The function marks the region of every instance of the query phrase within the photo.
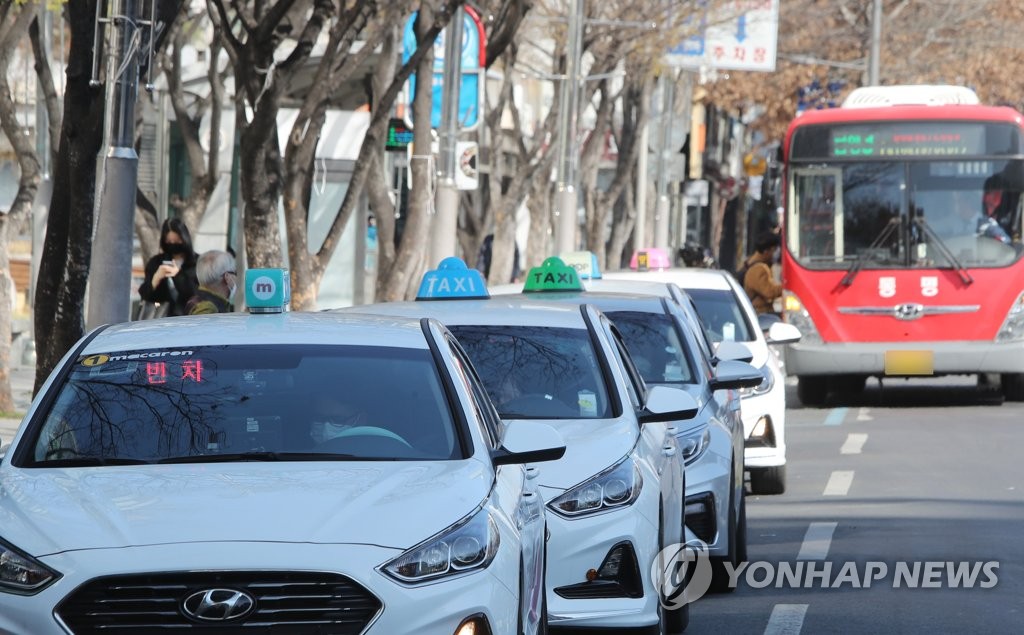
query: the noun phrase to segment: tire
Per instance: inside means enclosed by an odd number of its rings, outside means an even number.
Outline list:
[[[687,604],[679,609],[673,610],[668,610],[664,608],[662,601],[671,598],[661,598],[659,590],[659,604],[658,608],[659,624],[657,627],[657,631],[666,635],[676,635],[684,632],[688,626],[689,618],[689,605]],[[658,542],[659,554],[664,547],[664,509],[661,507],[659,515],[662,525],[659,529]]]
[[[751,493],[758,495],[775,495],[784,494],[786,487],[786,465],[761,468],[749,468],[750,474]]]
[[[863,375],[842,375],[831,380],[831,387],[836,391],[847,397],[856,397],[863,393],[867,380],[867,376]]]
[[[747,523],[745,494],[740,503],[740,512],[737,530],[737,558],[740,563],[748,561]]]
[[[824,405],[828,394],[828,384],[827,377],[821,376],[798,376],[797,397],[804,406],[819,407]]]
[[[734,592],[735,588],[729,585],[729,570],[735,571],[740,561],[739,555],[738,524],[737,513],[735,509],[735,490],[732,486],[733,479],[730,479],[730,489],[728,527],[728,556],[711,557],[712,577],[709,592],[718,594]]]
[[[1007,401],[1024,401],[1024,373],[1003,373],[1001,377],[1002,390],[1004,397]]]

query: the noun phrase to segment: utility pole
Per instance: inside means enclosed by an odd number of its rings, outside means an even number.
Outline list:
[[[578,201],[576,162],[577,117],[584,16],[584,0],[569,0],[569,6],[567,64],[565,76],[561,87],[558,138],[558,157],[557,162],[558,178],[556,200],[556,254],[576,250],[576,240]]]
[[[882,5],[882,0],[874,0],[873,8],[871,45],[870,50],[870,59],[868,84],[872,86],[876,86],[880,84],[881,33],[883,16]]]
[[[459,96],[461,80],[461,63],[463,34],[464,10],[460,4],[445,31],[445,51],[442,102],[442,119],[439,134],[439,166],[432,232],[431,250],[429,266],[433,267],[444,258],[455,255],[459,202],[459,192],[455,184],[457,144],[459,128]]]
[[[662,102],[661,106],[662,122],[660,129],[659,152],[656,176],[657,199],[655,217],[655,228],[654,245],[659,248],[668,250],[669,246],[669,229],[670,207],[667,172],[674,117],[676,77],[670,72],[662,75]]]
[[[134,148],[135,112],[138,84],[138,54],[142,45],[139,10],[139,0],[110,0],[108,18],[100,17],[101,0],[97,9],[97,33],[101,23],[105,23],[103,49],[106,59],[104,133],[97,179],[87,313],[87,330],[108,323],[124,322],[130,320],[133,234],[137,180],[138,157]],[[94,59],[94,83],[99,60]]]

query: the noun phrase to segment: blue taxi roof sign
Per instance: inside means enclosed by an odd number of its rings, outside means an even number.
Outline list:
[[[290,310],[291,290],[289,270],[279,268],[257,268],[247,270],[245,276],[245,302],[250,313],[280,313]]]
[[[548,257],[540,266],[531,268],[527,275],[523,293],[560,291],[565,292],[583,291],[584,290],[576,271],[573,267],[566,265],[559,257]]]
[[[587,251],[575,251],[560,254],[560,258],[565,264],[574,268],[581,280],[594,279],[602,279],[602,274],[596,256],[593,252]]]
[[[457,257],[447,257],[440,262],[437,269],[425,272],[415,300],[477,299],[486,299],[490,297],[486,284],[480,271],[468,268],[465,262]]]

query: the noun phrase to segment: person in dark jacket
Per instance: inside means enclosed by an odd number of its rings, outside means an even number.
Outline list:
[[[161,229],[160,244],[161,252],[150,258],[145,267],[145,279],[139,289],[140,296],[143,301],[168,305],[165,315],[172,316],[188,315],[187,303],[199,287],[196,275],[196,263],[197,257],[193,249],[191,234],[182,220],[174,218],[165,220]]]
[[[237,277],[234,258],[226,251],[212,250],[203,253],[198,259],[196,268],[198,280],[200,284],[198,291],[189,302],[189,315],[195,315],[231,312],[233,299],[237,286]]]

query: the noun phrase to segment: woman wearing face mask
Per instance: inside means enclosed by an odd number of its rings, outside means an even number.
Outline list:
[[[186,315],[188,312],[186,304],[197,291],[196,263],[197,257],[193,249],[191,235],[185,224],[180,219],[174,218],[165,220],[162,227],[160,241],[161,252],[150,258],[145,267],[145,279],[139,290],[142,301],[166,304],[168,308],[166,315],[173,316]]]
[[[200,286],[194,297],[188,303],[190,315],[225,313],[232,311],[232,303],[237,286],[237,275],[235,269],[235,260],[229,253],[217,250],[212,250],[203,253],[197,260],[196,270]]]

